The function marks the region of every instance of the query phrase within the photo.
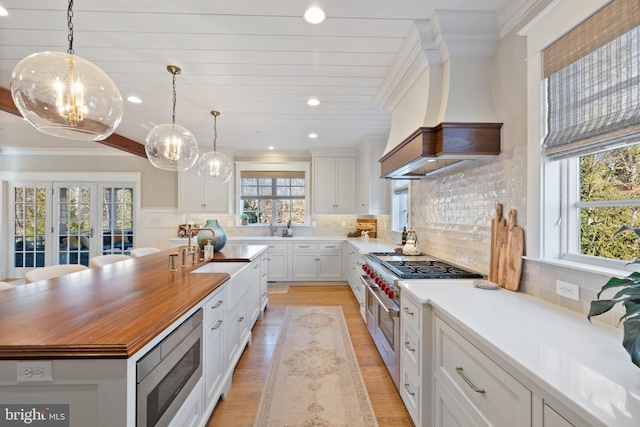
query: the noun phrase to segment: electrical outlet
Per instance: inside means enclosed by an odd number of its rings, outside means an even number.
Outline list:
[[[52,361],[22,361],[17,363],[17,382],[21,383],[28,382],[53,382],[52,369]]]
[[[228,220],[227,223],[227,227],[232,227],[234,226],[234,222],[232,220]]]
[[[312,228],[315,228],[316,226],[316,221],[312,221],[311,224]]]
[[[346,225],[346,221],[342,221],[341,224],[342,227],[345,227]]]
[[[556,294],[560,296],[574,300],[579,302],[579,286],[569,283],[558,280],[556,282]]]

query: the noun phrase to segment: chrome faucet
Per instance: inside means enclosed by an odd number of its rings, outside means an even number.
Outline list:
[[[277,232],[277,228],[272,222],[270,225],[270,230],[271,236],[275,236],[276,230]]]

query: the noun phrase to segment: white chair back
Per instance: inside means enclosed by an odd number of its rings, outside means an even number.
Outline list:
[[[151,247],[144,247],[142,248],[138,248],[132,249],[130,250],[130,254],[132,258],[135,258],[147,255],[154,253],[160,252],[160,249],[155,248]]]
[[[61,265],[56,265],[36,268],[25,273],[24,279],[26,284],[28,284],[37,281],[44,280],[57,277],[79,271],[87,269],[86,266],[78,264],[65,264]]]
[[[101,255],[91,258],[90,263],[90,267],[97,267],[122,261],[127,260],[132,258],[128,255],[120,254],[110,254],[108,255]]]
[[[14,286],[7,282],[0,281],[0,291],[9,289],[14,288],[12,287]]]

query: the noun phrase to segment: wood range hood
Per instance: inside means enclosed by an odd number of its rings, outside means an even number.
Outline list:
[[[468,162],[489,156],[496,156],[500,154],[500,139],[502,123],[443,123],[433,127],[420,127],[408,137],[381,158],[381,178],[394,179],[418,179],[459,166]]]

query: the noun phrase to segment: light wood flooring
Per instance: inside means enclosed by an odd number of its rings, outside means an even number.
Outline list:
[[[282,294],[268,294],[269,304],[263,320],[258,320],[252,332],[252,345],[246,348],[233,374],[232,387],[226,399],[219,402],[206,427],[249,427],[253,425],[264,384],[266,380],[272,355],[287,306],[309,306],[338,305],[342,307],[356,355],[379,425],[399,427],[414,425],[369,335],[359,311],[359,306],[348,285],[294,286],[300,283],[290,283],[289,292]]]

